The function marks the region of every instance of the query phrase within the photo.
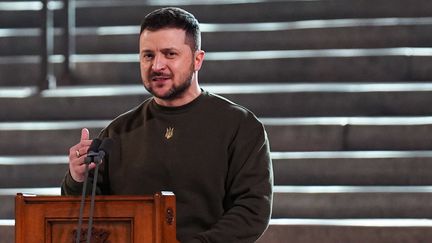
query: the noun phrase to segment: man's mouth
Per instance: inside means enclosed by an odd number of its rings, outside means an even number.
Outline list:
[[[154,82],[163,82],[172,78],[172,76],[167,74],[154,74],[150,76],[150,80]]]
[[[171,78],[168,76],[155,76],[150,79],[153,81],[163,81]]]

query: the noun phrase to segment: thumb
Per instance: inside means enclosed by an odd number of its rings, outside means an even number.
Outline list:
[[[89,140],[90,135],[89,134],[89,130],[87,128],[83,128],[81,131],[81,141],[85,140]]]

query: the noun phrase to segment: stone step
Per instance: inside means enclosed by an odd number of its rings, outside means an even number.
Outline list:
[[[20,188],[43,187],[55,187],[60,185],[68,168],[68,160],[67,153],[63,156],[0,156],[0,184],[2,188]]]
[[[200,72],[200,83],[282,83],[305,82],[372,82],[381,82],[426,81],[432,80],[432,48],[379,48],[377,49],[337,49],[256,51],[244,52],[219,52],[207,53],[203,66]],[[71,60],[75,65],[76,84],[96,85],[133,84],[141,83],[139,66],[137,54],[106,54],[92,55],[73,55]],[[14,56],[8,57],[2,56],[0,60],[0,73],[2,77],[9,77],[2,82],[2,86],[29,86],[36,85],[39,72],[38,56]],[[61,77],[62,61],[62,56],[56,55],[50,59],[54,63],[55,77]],[[59,78],[56,83],[60,86],[70,84]]]
[[[126,1],[92,1],[86,0],[76,2],[76,22],[78,26],[111,25],[132,25],[139,24],[145,14],[158,7],[174,4],[191,12],[203,23],[218,23],[272,22],[305,19],[363,18],[390,17],[429,17],[432,10],[429,0],[411,0],[408,6],[405,0],[378,0],[371,2],[367,0],[353,0],[349,1],[341,0],[327,1],[323,0],[313,1],[228,1],[193,1],[179,2],[130,0]],[[17,4],[11,1],[7,1],[0,4],[0,23],[4,23],[5,27],[33,27],[38,26],[41,4],[35,0],[25,4]],[[59,25],[64,21],[61,15],[61,5],[58,1],[52,6],[54,10],[54,22]]]
[[[432,150],[432,138],[428,135],[432,130],[432,117],[313,117],[309,118],[260,118],[266,128],[269,138],[272,151],[276,152],[289,151],[351,151],[374,150]],[[62,155],[67,154],[70,147],[78,142],[81,128],[86,127],[90,129],[91,138],[97,136],[100,130],[108,124],[108,120],[89,121],[60,121],[38,122],[6,122],[0,123],[0,155]]]
[[[395,243],[418,242],[432,242],[431,220],[427,219],[271,219],[269,228],[257,243],[285,243],[289,238],[289,242],[304,243],[333,243],[338,242],[361,243]]]
[[[432,202],[432,186],[320,186],[275,186],[272,218],[428,218],[432,217],[430,206]],[[2,203],[0,206],[0,219],[14,219],[14,201],[16,193],[20,192],[29,194],[46,195],[60,195],[60,187],[53,188],[0,188],[0,199]]]
[[[0,201],[2,202],[0,205],[0,219],[15,219],[15,197],[17,193],[21,193],[29,195],[60,195],[60,187],[50,187],[46,188],[0,188]]]
[[[202,47],[206,52],[227,51],[281,50],[296,49],[368,48],[405,47],[429,47],[432,37],[428,34],[432,28],[432,17],[422,18],[394,18],[360,19],[313,20],[272,23],[216,24],[201,24],[202,38]],[[76,53],[81,54],[126,53],[136,53],[138,49],[138,40],[139,26],[105,26],[103,27],[81,27],[76,29]],[[40,47],[34,44],[40,41],[40,31],[35,28],[17,28],[15,29],[0,29],[0,55],[10,56],[17,55],[39,55]],[[54,53],[63,53],[63,48],[60,29],[56,29],[56,38],[54,42]]]
[[[15,229],[14,224],[15,226],[15,222],[14,220],[6,219],[0,219],[0,235],[1,235],[0,239],[0,243],[15,243]]]
[[[432,185],[432,180],[432,151],[357,151],[341,152],[333,151],[331,152],[273,152],[272,155],[275,185]],[[59,156],[0,156],[0,184],[3,188],[52,187],[59,186],[68,168],[68,159],[66,154]]]
[[[96,137],[101,129],[108,124],[108,121],[69,121],[67,122],[40,122],[2,123],[2,128],[0,128],[0,139],[9,138],[14,138],[8,142],[4,141],[4,143],[0,142],[0,148],[2,155],[68,155],[69,148],[80,140],[80,131],[82,127],[88,127],[92,138]]]
[[[431,231],[432,223],[427,219],[271,219],[268,228],[261,238],[256,243],[285,243],[288,238],[291,242],[302,243],[314,243],[318,242],[325,243],[343,242],[358,243],[362,243],[366,242],[373,243],[395,243],[418,242],[428,242],[432,241],[432,235]],[[14,220],[0,220],[0,243],[14,243]]]
[[[308,20],[287,22],[240,24],[228,24],[222,25],[208,24],[203,26],[203,36],[202,41],[203,49],[210,52],[221,51],[242,51],[265,50],[291,50],[357,48],[376,48],[399,47],[430,47],[430,42],[432,38],[423,31],[429,32],[432,27],[432,18],[425,17],[423,18],[387,18],[365,19],[354,19]],[[214,31],[206,32],[207,28]]]
[[[345,152],[327,151],[323,152],[273,152],[272,156],[275,185],[384,185],[432,185],[432,151],[349,151]]]
[[[272,151],[343,151],[366,150],[430,150],[432,141],[427,135],[432,127],[428,117],[351,117],[347,118],[339,117],[328,117],[314,118],[310,118],[265,118],[261,119],[265,125],[269,138]]]
[[[273,205],[272,218],[374,218],[430,218],[432,215],[431,209],[432,197],[432,186],[276,186],[274,189],[274,201]]]
[[[309,117],[332,116],[419,116],[432,114],[432,83],[394,83],[310,83],[282,84],[202,84],[204,89],[221,95],[252,110],[258,117]],[[8,107],[8,112],[0,112],[0,121],[29,121],[111,119],[139,104],[149,96],[141,84],[135,85],[103,86],[94,87],[90,86],[62,87],[44,91],[39,95],[34,87],[0,88],[0,107]],[[111,109],[101,109],[108,103]]]

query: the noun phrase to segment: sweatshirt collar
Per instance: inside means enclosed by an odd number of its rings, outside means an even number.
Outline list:
[[[207,95],[207,92],[201,89],[201,94],[196,98],[190,102],[184,105],[180,106],[173,107],[169,106],[164,106],[160,105],[155,102],[154,98],[151,99],[150,104],[154,109],[165,113],[179,113],[184,112],[189,110],[193,107],[200,103],[200,102],[205,95]]]

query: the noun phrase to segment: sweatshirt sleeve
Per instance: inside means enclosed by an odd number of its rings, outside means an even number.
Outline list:
[[[76,195],[80,195],[82,194],[83,184],[85,183],[75,181],[72,177],[69,170],[68,170],[62,182],[61,187],[61,195],[67,195],[65,196]],[[88,179],[86,187],[86,195],[90,195],[92,191],[93,179],[94,170],[90,170],[92,171],[89,171]],[[104,194],[100,191],[102,191],[100,184],[103,179],[103,176],[102,172],[104,172],[100,169],[99,168],[100,172],[98,174],[98,185],[96,189],[96,193],[97,195]],[[100,165],[100,168],[103,168],[103,165]]]
[[[61,184],[61,195],[81,195],[83,187],[84,182],[78,182],[73,179],[71,175],[70,170],[68,170]],[[108,162],[108,158],[105,159],[107,160],[99,165],[97,182],[96,195],[106,194],[107,189],[104,188],[106,179],[105,178],[106,176],[104,172],[105,171],[105,167]],[[93,178],[94,174],[94,170],[90,170],[88,176],[86,188],[86,195],[90,195],[92,190]],[[105,138],[107,136],[104,128],[100,134],[98,138],[101,139]]]
[[[84,183],[75,181],[72,177],[69,170],[68,170],[62,182],[61,187],[61,195],[80,195],[82,191],[83,184]]]
[[[273,183],[273,174],[269,143],[266,133],[262,124],[258,121],[254,115],[249,113],[249,116],[242,122],[230,147],[230,151],[231,159],[226,184],[227,191],[224,203],[225,213],[221,219],[209,230],[198,235],[193,242],[206,242],[210,243],[235,242],[243,242],[247,243],[254,242],[261,236],[268,226],[271,215]]]

